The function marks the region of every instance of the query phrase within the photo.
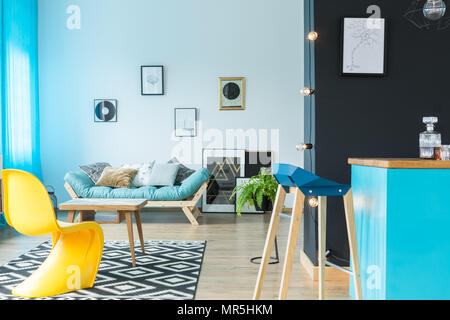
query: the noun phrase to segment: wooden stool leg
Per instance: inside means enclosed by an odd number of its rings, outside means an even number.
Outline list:
[[[267,267],[269,262],[271,253],[273,249],[275,239],[278,229],[280,218],[279,214],[281,213],[283,208],[286,196],[286,192],[283,187],[279,185],[276,198],[274,205],[270,224],[266,240],[262,258],[259,272],[253,298],[255,300],[259,300],[261,295],[262,288],[266,272]]]
[[[325,284],[325,271],[326,249],[326,229],[327,207],[327,197],[319,197],[318,218],[318,255],[319,273],[318,277],[319,283],[319,300],[324,300]]]
[[[143,255],[144,253],[145,255],[145,250],[143,234],[142,225],[140,216],[140,212],[138,211],[134,211],[135,215],[136,225],[137,227],[140,240],[141,247]]]
[[[354,281],[355,296],[357,300],[362,300],[363,298],[362,294],[361,279],[359,257],[358,250],[356,229],[354,212],[354,208],[352,191],[351,189],[344,197],[344,201],[346,220],[350,251]]]
[[[290,276],[292,268],[299,231],[305,202],[305,197],[301,191],[297,188],[295,193],[294,208],[292,214],[289,234],[288,239],[287,248],[284,265],[279,296],[279,300],[285,300],[287,296],[288,289]]]
[[[130,249],[132,260],[132,266],[135,267],[136,267],[135,255],[134,245],[133,228],[132,216],[132,212],[127,212],[125,213],[127,226],[129,239],[130,245]]]

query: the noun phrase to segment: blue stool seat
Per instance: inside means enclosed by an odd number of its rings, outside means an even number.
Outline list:
[[[305,196],[343,196],[347,194],[351,187],[352,186],[337,183],[317,176],[301,168],[287,164],[273,164],[273,174],[279,184],[286,188],[291,187],[296,187],[300,189]]]
[[[355,287],[356,299],[362,299],[361,280],[357,245],[352,192],[351,186],[337,183],[317,176],[301,168],[287,164],[273,164],[273,174],[279,184],[275,203],[263,253],[261,265],[254,294],[254,300],[260,299],[262,287],[271,253],[279,226],[280,217],[289,217],[291,221],[284,265],[283,269],[279,299],[286,299],[298,235],[306,197],[318,197],[318,229],[319,299],[323,299],[325,292],[325,266],[334,267],[353,276],[353,282]],[[349,271],[328,261],[326,257],[326,231],[327,199],[331,196],[343,196],[351,260],[353,270]],[[287,193],[295,194],[294,204],[291,217],[282,213]]]

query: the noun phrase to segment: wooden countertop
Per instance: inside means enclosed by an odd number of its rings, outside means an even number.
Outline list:
[[[450,161],[427,160],[407,158],[351,158],[347,161],[350,165],[354,165],[374,167],[384,168],[391,169],[450,169]]]

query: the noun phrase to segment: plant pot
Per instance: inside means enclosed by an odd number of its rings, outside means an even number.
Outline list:
[[[272,211],[273,209],[273,204],[269,197],[264,196],[263,199],[262,205],[260,208],[256,200],[254,201],[256,210],[259,211],[265,211],[263,212]]]

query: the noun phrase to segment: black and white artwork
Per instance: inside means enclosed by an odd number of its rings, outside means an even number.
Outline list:
[[[195,137],[197,134],[196,130],[197,116],[197,108],[175,108],[175,137]]]
[[[94,101],[94,121],[97,122],[117,122],[117,100],[113,99],[97,99],[95,100]]]
[[[219,80],[220,84],[219,88],[220,92],[220,110],[245,110],[245,78],[241,77],[235,78],[220,78]]]
[[[141,66],[141,85],[142,95],[164,95],[164,66]]]
[[[343,18],[342,55],[342,67],[341,71],[342,75],[369,75],[378,76],[385,75],[386,71],[386,62],[385,19],[381,18]]]
[[[245,150],[219,149],[203,149],[203,167],[208,169],[211,174],[210,181],[203,197],[202,212],[227,213],[225,212],[235,213],[235,203],[234,199],[230,199],[233,191],[236,186],[236,178],[241,178],[245,177]]]

